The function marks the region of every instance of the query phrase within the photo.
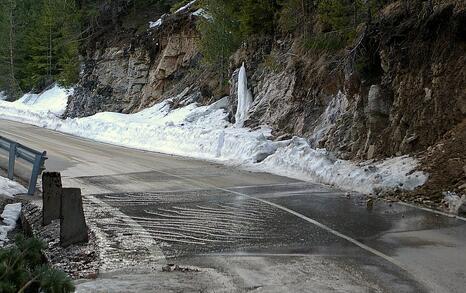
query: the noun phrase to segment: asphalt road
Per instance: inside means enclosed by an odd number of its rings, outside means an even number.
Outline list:
[[[130,149],[95,142],[23,124],[0,120],[0,134],[35,148],[47,150],[49,159],[46,164],[48,171],[61,171],[65,187],[82,187],[88,224],[97,232],[102,260],[102,274],[96,281],[82,281],[77,288],[82,292],[351,292],[463,292],[466,285],[466,222],[405,205],[377,201],[369,211],[362,196],[353,193],[348,199],[345,193],[330,187],[263,173],[254,173],[209,162]],[[161,267],[168,263],[195,268],[199,272],[162,272]]]

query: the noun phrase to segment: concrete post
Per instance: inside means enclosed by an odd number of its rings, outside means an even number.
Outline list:
[[[60,173],[56,172],[45,172],[42,176],[42,182],[43,210],[42,208],[43,219],[42,223],[44,226],[50,224],[52,220],[60,219],[60,212],[62,192],[62,186],[61,177]]]
[[[8,170],[8,178],[11,180],[13,180],[14,176],[14,170],[15,166],[16,154],[17,143],[10,143],[9,157]]]
[[[88,229],[86,224],[83,210],[83,206],[81,194],[81,190],[78,188],[63,188],[62,191],[60,224],[60,242],[61,246],[65,247],[75,243],[86,242],[88,241]]]

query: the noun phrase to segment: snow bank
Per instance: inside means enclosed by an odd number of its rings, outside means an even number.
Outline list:
[[[0,102],[0,113],[2,118],[30,124],[100,141],[135,148],[192,157],[239,163],[253,162],[261,159],[276,149],[273,142],[266,139],[270,136],[270,129],[265,128],[250,132],[246,129],[235,129],[227,120],[227,113],[221,108],[227,105],[227,99],[225,98],[209,106],[199,107],[193,104],[171,111],[168,100],[135,114],[125,114],[105,112],[89,117],[63,120],[48,112],[35,111],[34,109],[28,110],[23,107],[19,108],[7,102]]]
[[[1,216],[3,219],[3,223],[6,225],[0,225],[0,247],[3,247],[6,242],[8,242],[7,233],[15,229],[16,225],[17,220],[18,221],[21,211],[21,203],[17,203],[13,204],[6,204]]]
[[[72,89],[68,90],[57,85],[55,85],[48,90],[47,90],[40,94],[33,94],[29,93],[24,95],[19,99],[11,104],[11,106],[21,110],[23,109],[27,111],[44,112],[59,116],[63,114],[66,108],[67,104],[67,97],[72,94]]]
[[[27,193],[27,189],[18,183],[7,178],[0,176],[0,195],[7,196],[11,197],[12,196],[16,194],[25,193]]]
[[[427,176],[421,172],[409,173],[417,167],[417,161],[412,158],[406,156],[393,158],[373,163],[365,162],[359,164],[349,161],[337,159],[330,153],[324,149],[313,149],[304,139],[300,138],[294,137],[288,145],[278,148],[276,152],[258,165],[259,169],[290,177],[333,185],[342,189],[357,191],[364,193],[372,193],[382,189],[393,188],[397,188],[411,190],[425,183]]]
[[[4,91],[0,91],[0,101],[8,99],[7,98],[7,96],[5,92]]]
[[[38,110],[35,103],[29,107],[25,104],[20,107],[15,103],[0,101],[0,118],[19,121],[99,141],[133,148],[216,161],[234,165],[240,165],[249,169],[274,173],[291,177],[327,184],[331,184],[343,189],[369,193],[385,188],[397,188],[410,190],[425,183],[427,176],[420,172],[412,172],[417,166],[416,160],[408,157],[399,157],[373,163],[366,162],[359,164],[334,158],[332,154],[322,149],[313,149],[304,139],[296,138],[287,141],[277,142],[271,140],[271,130],[267,128],[253,130],[233,125],[227,121],[227,114],[224,109],[228,106],[228,98],[226,97],[209,106],[199,106],[192,104],[176,109],[170,109],[170,100],[162,102],[135,114],[99,113],[90,117],[63,120],[45,107]],[[245,70],[243,72],[239,89],[243,94],[238,95],[244,100],[247,87]],[[66,100],[65,96],[59,91],[61,99]],[[52,94],[44,93],[45,97]]]

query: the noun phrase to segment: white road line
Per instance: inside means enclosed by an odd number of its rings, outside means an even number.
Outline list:
[[[436,214],[459,220],[466,221],[466,218],[460,216],[439,211],[424,207],[409,203],[403,202],[396,202],[402,205],[410,207],[419,209]]]

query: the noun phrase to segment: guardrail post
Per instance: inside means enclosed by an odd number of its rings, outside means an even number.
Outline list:
[[[10,143],[9,156],[8,173],[8,177],[11,181],[12,180],[14,176],[14,172],[16,155],[17,143]]]
[[[29,185],[28,192],[29,195],[34,195],[35,190],[37,182],[37,179],[41,171],[42,166],[43,162],[43,154],[39,154],[35,156],[35,160],[34,160],[32,172]]]

